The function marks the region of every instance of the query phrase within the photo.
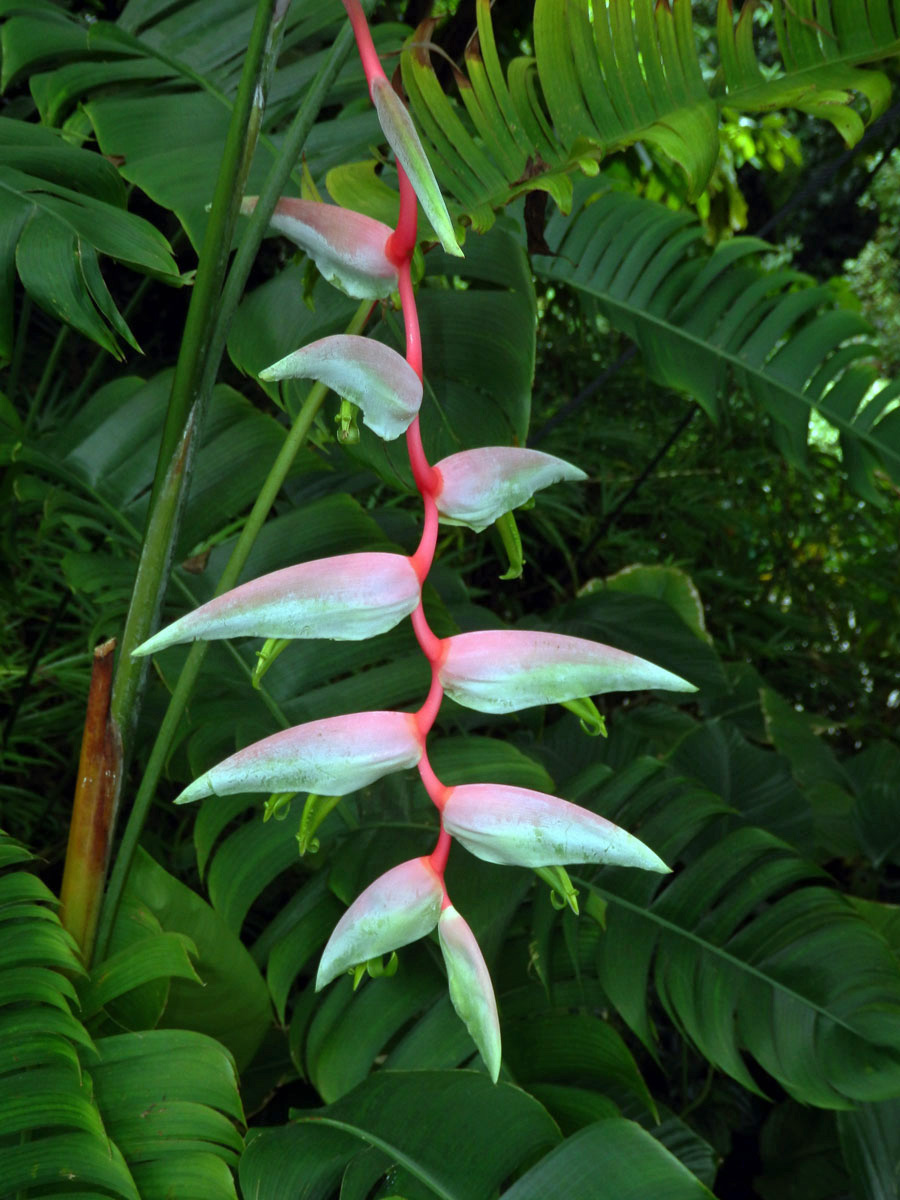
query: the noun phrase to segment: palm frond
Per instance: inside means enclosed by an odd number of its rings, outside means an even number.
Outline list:
[[[233,1061],[222,1045],[193,1031],[153,1030],[92,1039],[73,1009],[78,1003],[69,974],[84,980],[97,1003],[106,991],[117,993],[173,966],[182,969],[168,942],[162,943],[164,960],[139,967],[112,961],[108,974],[101,963],[91,989],[72,941],[56,917],[54,897],[37,877],[24,868],[31,856],[6,834],[0,838],[0,967],[0,1065],[2,1134],[0,1138],[0,1193],[1,1197],[45,1195],[51,1185],[79,1185],[93,1196],[119,1200],[164,1200],[165,1196],[203,1194],[213,1200],[235,1200],[232,1172],[244,1143],[238,1125],[243,1119]]]
[[[771,10],[784,71],[773,78],[762,73],[753,48],[752,24],[755,4],[743,4],[736,21],[731,2],[720,0],[717,24],[725,103],[745,113],[791,107],[832,123],[850,146],[860,140],[866,124],[880,116],[890,103],[891,87],[888,76],[881,70],[860,69],[860,64],[879,62],[900,53],[900,13],[892,0],[869,0],[863,5],[851,0],[776,0]],[[857,95],[865,99],[868,111],[864,117],[852,106]]]
[[[796,465],[804,464],[811,412],[816,411],[840,431],[845,463],[855,488],[867,497],[877,497],[869,479],[878,466],[900,480],[900,430],[896,408],[900,385],[878,380],[874,370],[858,361],[875,352],[865,336],[872,331],[860,315],[840,307],[829,290],[791,269],[765,270],[760,260],[769,247],[757,238],[735,238],[711,252],[702,246],[702,228],[686,214],[608,187],[599,191],[584,183],[574,215],[568,221],[556,214],[547,225],[547,240],[556,257],[536,259],[537,269],[547,278],[564,281],[595,298],[612,325],[635,339],[651,375],[665,385],[689,393],[716,422],[723,416],[729,384],[742,386],[770,419],[779,449]]]
[[[744,1056],[748,1054],[791,1095],[805,1103],[839,1109],[896,1095],[900,1073],[900,969],[888,946],[843,897],[827,886],[827,877],[784,842],[753,826],[722,827],[726,811],[709,798],[706,804],[660,771],[655,782],[628,795],[616,776],[596,794],[599,809],[631,828],[640,823],[640,836],[678,870],[665,885],[620,869],[603,869],[588,886],[608,904],[606,933],[596,943],[596,969],[601,986],[633,1030],[652,1048],[654,1039],[646,992],[650,983],[669,1018],[712,1064],[754,1091],[765,1091],[765,1080],[750,1070]]]
[[[704,79],[693,28],[690,0],[655,5],[651,0],[537,0],[534,12],[534,55],[514,58],[504,74],[493,35],[489,0],[477,0],[477,32],[466,49],[465,69],[454,70],[457,98],[440,88],[430,59],[432,20],[418,28],[402,59],[403,82],[440,184],[477,230],[488,227],[495,211],[517,196],[537,188],[549,193],[563,211],[568,211],[573,173],[596,174],[597,164],[615,152],[640,142],[679,168],[689,198],[697,197],[707,184],[718,157],[719,108],[753,112],[792,107],[833,123],[852,146],[889,103],[890,83],[884,72],[863,67],[895,55],[900,49],[898,18],[891,0],[873,0],[856,19],[856,0],[775,2],[773,8],[783,70],[762,72],[753,44],[753,4],[744,4],[736,23],[730,0],[719,0],[718,31],[721,71],[710,84]],[[852,107],[858,95],[866,100],[865,114]]]

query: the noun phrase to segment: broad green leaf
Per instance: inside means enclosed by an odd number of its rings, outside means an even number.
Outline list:
[[[211,1200],[233,1200],[236,1196],[230,1166],[235,1165],[244,1141],[234,1123],[243,1121],[233,1061],[222,1045],[196,1032],[156,1030],[101,1039],[97,1044],[99,1061],[90,1068],[107,1131],[129,1160],[142,1199],[164,1200],[174,1187],[180,1195],[205,1195]]]
[[[706,630],[704,608],[698,589],[689,575],[680,568],[669,566],[648,566],[636,564],[623,568],[614,575],[607,577],[604,583],[606,587],[627,593],[656,597],[671,605],[687,626],[706,641],[711,640]],[[590,595],[591,589],[587,584],[582,591]]]
[[[712,1197],[712,1193],[651,1135],[634,1123],[616,1117],[596,1122],[568,1138],[503,1193],[504,1200],[543,1200],[547,1196],[565,1195],[568,1200],[643,1200],[652,1195],[655,1200],[701,1200]]]
[[[784,758],[753,744],[726,721],[707,721],[680,740],[668,760],[678,769],[721,797],[723,802],[740,811],[746,820],[763,827],[798,847],[812,849],[812,817],[809,802],[794,781]]]
[[[430,760],[440,778],[449,785],[458,785],[485,782],[494,782],[552,792],[554,786],[552,778],[543,765],[528,755],[508,740],[476,735],[461,736],[439,737],[429,748]]]
[[[325,873],[320,871],[279,914],[277,933],[268,952],[267,967],[267,982],[280,1019],[284,1023],[288,994],[297,976],[326,942],[344,909],[326,889]]]
[[[593,1015],[553,1012],[536,1014],[532,1019],[509,1021],[505,1026],[506,1056],[514,1077],[530,1090],[532,1084],[565,1084],[587,1088],[613,1098],[627,1096],[633,1097],[644,1111],[656,1117],[655,1103],[631,1053],[613,1026]]]
[[[5,1137],[21,1133],[30,1134],[42,1128],[56,1127],[83,1131],[103,1140],[105,1134],[100,1114],[93,1102],[92,1091],[88,1080],[73,1066],[59,1066],[37,1067],[13,1076],[6,1084],[6,1093],[0,1101],[0,1118]]]
[[[431,961],[415,947],[399,954],[400,964],[395,976],[366,980],[354,995],[350,980],[340,981],[332,990],[335,1000],[320,1006],[310,1025],[305,1052],[310,1079],[325,1102],[337,1100],[366,1079],[372,1073],[375,1060],[385,1052],[399,1032],[431,1007],[446,991],[446,982]]]
[[[856,797],[853,821],[860,843],[874,864],[880,866],[886,862],[896,862],[900,854],[900,835],[898,831],[898,793],[895,785],[896,773],[900,767],[900,751],[894,743],[884,740],[874,744],[848,762],[847,769],[853,783]]]
[[[263,1189],[271,1189],[274,1195],[294,1197],[298,1200],[322,1200],[335,1194],[346,1166],[360,1151],[359,1142],[348,1132],[328,1127],[304,1126],[288,1123],[274,1128],[255,1128],[248,1136],[247,1146],[240,1163],[240,1184],[243,1195],[262,1194]]]
[[[110,956],[93,971],[89,983],[81,990],[82,1018],[86,1019],[93,1016],[109,1003],[148,982],[162,978],[183,978],[199,983],[199,978],[191,962],[195,949],[191,940],[177,933],[161,932],[144,938]]]
[[[21,1189],[48,1186],[66,1180],[96,1189],[101,1188],[124,1200],[142,1200],[120,1152],[101,1138],[75,1132],[45,1136],[15,1147],[0,1148],[0,1175],[4,1197],[14,1197]]]
[[[13,280],[17,271],[28,294],[52,315],[81,332],[120,358],[118,336],[137,349],[137,344],[109,294],[97,261],[97,252],[108,254],[138,269],[177,281],[179,275],[166,240],[150,223],[124,210],[124,195],[114,171],[95,154],[68,146],[49,131],[6,118],[0,120],[0,148],[3,152],[0,185],[4,214],[0,229],[0,354],[7,358],[11,351]]]
[[[484,1076],[468,1072],[411,1072],[379,1072],[339,1101],[325,1108],[295,1115],[299,1125],[283,1131],[266,1131],[251,1142],[241,1164],[241,1187],[249,1194],[270,1171],[286,1195],[299,1195],[303,1179],[326,1168],[323,1160],[349,1141],[316,1140],[324,1128],[351,1138],[358,1146],[376,1146],[440,1200],[487,1200],[510,1174],[526,1160],[554,1145],[560,1137],[554,1123],[538,1103],[517,1089],[504,1084],[494,1085]]]
[[[88,1065],[101,1109],[107,1116],[125,1119],[129,1114],[120,1106],[127,1096],[134,1112],[141,1099],[152,1097],[205,1105],[239,1122],[243,1115],[236,1085],[237,1078],[233,1060],[227,1050],[214,1039],[193,1031],[163,1029],[101,1038],[96,1045],[96,1059],[90,1055]]]
[[[838,1113],[837,1122],[841,1147],[850,1178],[852,1191],[857,1200],[881,1200],[896,1192],[900,1166],[900,1100],[890,1099],[877,1104],[862,1105],[853,1111]]]
[[[891,88],[888,78],[881,71],[857,69],[857,64],[877,62],[896,52],[900,35],[892,19],[889,0],[874,0],[863,14],[847,0],[836,0],[826,8],[796,7],[785,0],[779,0],[773,7],[774,26],[784,67],[782,74],[763,74],[752,52],[752,10],[742,11],[736,24],[727,5],[719,4],[718,33],[728,103],[743,111],[791,106],[832,123],[850,146],[860,139],[866,124],[853,106],[858,94],[868,105],[867,121],[877,118],[889,104]]]
[[[164,930],[173,931],[168,935],[189,939],[196,948],[193,981],[186,976],[172,980],[162,1025],[170,1028],[196,1030],[215,1038],[233,1053],[240,1070],[250,1062],[271,1023],[271,1007],[264,981],[248,952],[219,915],[198,895],[167,872],[143,851],[139,851],[129,876],[128,894],[148,906]]]

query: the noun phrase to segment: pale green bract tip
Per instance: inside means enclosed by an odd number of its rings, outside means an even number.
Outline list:
[[[397,159],[409,178],[424,212],[446,253],[458,257],[465,257],[455,235],[452,222],[438,184],[409,112],[386,78],[380,77],[372,80],[371,93],[381,127]]]
[[[438,924],[439,939],[447,971],[449,992],[454,1007],[480,1052],[493,1082],[497,1082],[501,1064],[501,1038],[496,1003],[489,973],[476,940],[469,926],[451,904],[442,911]]]

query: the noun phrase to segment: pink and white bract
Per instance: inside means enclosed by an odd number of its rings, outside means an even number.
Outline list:
[[[371,339],[353,335],[334,335],[314,342],[296,351],[260,372],[260,378],[268,381],[286,378],[309,378],[318,380],[362,410],[364,421],[380,437],[390,440],[403,434],[419,411],[423,392],[422,382],[403,357],[389,347]]]
[[[242,792],[309,792],[331,796],[344,795],[363,787],[394,771],[416,766],[422,754],[422,743],[413,714],[389,711],[372,711],[323,719],[293,727],[256,742],[219,763],[190,784],[176,799],[176,803],[185,803],[210,795],[223,795]]]
[[[546,793],[501,784],[444,785],[430,764],[425,746],[445,693],[467,708],[497,714],[609,692],[639,689],[697,690],[679,676],[632,654],[579,637],[519,630],[490,630],[440,638],[431,630],[422,602],[422,585],[433,565],[440,517],[481,531],[551,483],[586,479],[584,471],[554,456],[516,447],[488,447],[452,454],[434,466],[428,460],[418,418],[423,395],[423,355],[411,270],[420,203],[447,253],[461,255],[447,209],[409,113],[383,73],[360,0],[344,0],[382,128],[396,156],[400,205],[396,230],[349,209],[298,199],[281,199],[270,224],[309,254],[325,278],[359,299],[378,300],[399,292],[406,338],[406,359],[377,342],[351,335],[330,336],[289,354],[262,372],[262,379],[314,378],[360,408],[366,423],[383,439],[405,434],[409,463],[424,509],[421,541],[411,558],[385,552],[342,555],[274,572],[217,598],[151,638],[135,653],[148,654],[179,641],[253,635],[274,638],[317,637],[354,640],[378,635],[409,614],[416,640],[431,669],[431,687],[418,712],[369,711],[308,722],[261,740],[214,766],[182,792],[177,802],[238,792],[308,792],[334,798],[363,788],[392,772],[418,766],[423,786],[440,814],[441,826],[432,855],[404,862],[378,877],[347,909],[324,948],[315,985],[318,991],[340,974],[438,930],[453,1004],[496,1082],[501,1066],[500,1026],[490,975],[471,929],[451,902],[444,878],[452,838],[487,862],[541,868],[584,862],[669,871],[661,859],[638,839],[597,814]],[[252,212],[257,198],[247,197],[241,211]]]
[[[438,511],[443,517],[468,526],[480,533],[505,513],[523,504],[538,490],[561,481],[581,481],[587,478],[584,471],[557,457],[533,450],[513,447],[486,447],[464,451],[450,456],[435,464],[442,480],[435,496]]]
[[[453,787],[442,813],[444,828],[473,854],[487,862],[536,868],[546,866],[586,863],[625,866],[666,873],[670,870],[657,855],[634,836],[602,817],[563,799],[533,790],[508,785],[472,784]]]
[[[316,980],[316,991],[320,990],[339,975],[356,965],[399,948],[430,933],[438,922],[443,896],[442,882],[427,856],[402,863],[379,877],[354,901],[337,924],[322,954]]]
[[[459,703],[480,712],[501,713],[608,692],[658,688],[679,691],[695,691],[695,687],[674,674],[639,657],[596,642],[560,634],[514,630],[472,632],[451,637],[444,641],[444,655],[438,674],[446,693]]]
[[[501,1063],[501,1038],[495,997],[489,973],[476,940],[469,926],[453,906],[449,904],[441,913],[438,925],[439,938],[447,973],[449,991],[453,1005],[481,1054],[492,1080],[497,1081]]]
[[[361,640],[389,630],[416,608],[420,598],[420,584],[408,557],[384,552],[365,552],[316,560],[276,571],[241,585],[189,613],[154,635],[134,651],[135,655],[149,655],[180,642],[251,636],[271,638],[327,638],[337,640]]]
[[[312,258],[323,277],[353,297],[360,299],[384,299],[398,287],[398,271],[385,254],[385,247],[392,230],[381,222],[357,212],[333,205],[284,196],[278,201],[269,226],[294,242]],[[253,212],[258,198],[251,196],[243,198],[241,210],[246,216]]]

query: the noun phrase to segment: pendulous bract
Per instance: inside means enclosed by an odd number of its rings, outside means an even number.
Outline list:
[[[609,863],[665,873],[667,865],[638,839],[598,815],[558,797],[514,786],[475,783],[451,788],[439,780],[428,759],[428,741],[445,693],[461,705],[484,712],[503,713],[553,702],[597,712],[586,698],[603,692],[639,689],[695,690],[689,682],[635,655],[583,639],[544,631],[488,630],[438,638],[427,623],[421,593],[434,561],[439,518],[481,531],[554,482],[586,479],[580,468],[550,455],[518,447],[485,447],[463,451],[432,465],[425,455],[418,418],[423,395],[423,356],[410,264],[417,242],[417,210],[420,203],[447,252],[461,255],[451,220],[407,110],[387,81],[373,45],[359,0],[344,0],[383,132],[397,159],[400,205],[396,229],[335,205],[288,198],[280,200],[271,225],[306,250],[326,279],[354,296],[378,300],[399,292],[406,339],[405,356],[361,336],[337,335],[292,352],[261,373],[264,379],[316,378],[362,410],[364,421],[383,439],[403,435],[424,515],[420,544],[413,554],[349,554],[297,565],[243,585],[201,607],[149,639],[136,653],[148,655],[180,641],[242,636],[362,639],[384,632],[409,615],[419,647],[431,666],[432,685],[418,712],[369,711],[328,718],[283,731],[239,751],[198,778],[178,798],[178,803],[241,791],[306,792],[337,798],[393,772],[416,767],[441,820],[433,852],[389,868],[358,896],[337,924],[323,952],[316,982],[317,991],[346,971],[437,931],[452,1001],[496,1082],[501,1068],[500,1024],[490,976],[474,934],[447,894],[445,871],[452,838],[486,862],[555,870],[572,862]],[[243,201],[243,212],[253,211],[255,197]]]

